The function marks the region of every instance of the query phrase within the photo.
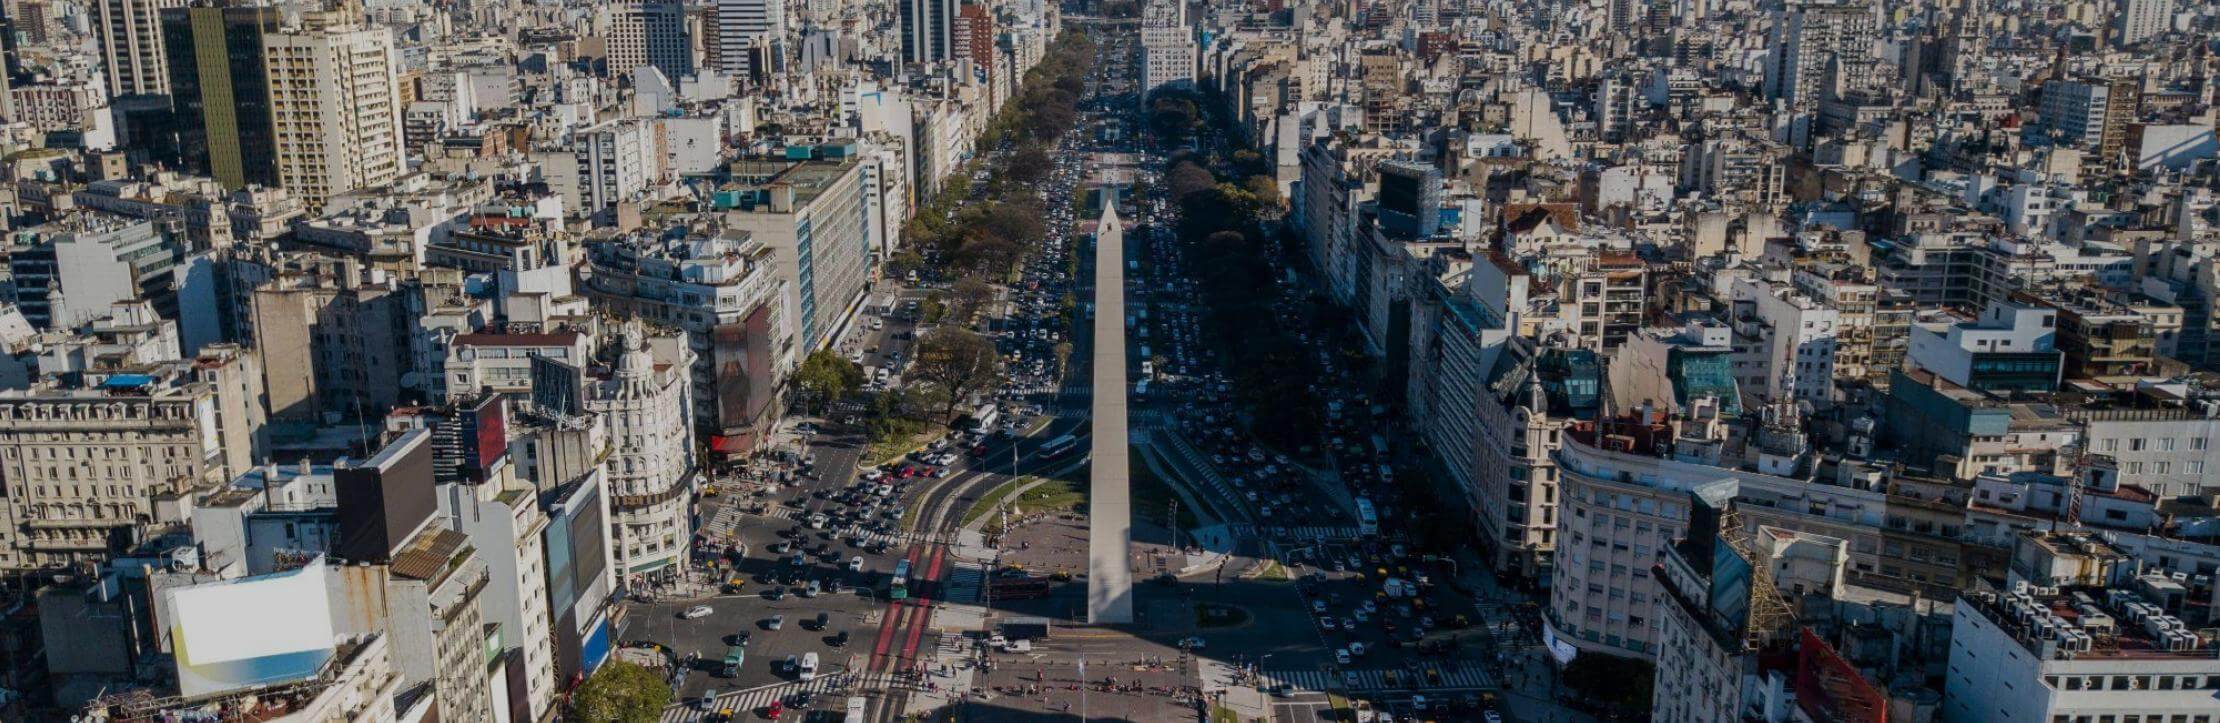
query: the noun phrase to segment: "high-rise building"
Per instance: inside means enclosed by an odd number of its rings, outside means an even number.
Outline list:
[[[713,22],[719,70],[739,77],[759,77],[775,68],[784,45],[786,21],[783,0],[717,0],[713,9]]]
[[[1791,106],[1814,106],[1830,84],[1830,74],[1837,74],[1847,81],[1871,80],[1859,71],[1874,63],[1874,49],[1879,37],[1878,17],[1870,5],[1853,0],[1844,2],[1791,5],[1775,21],[1765,79],[1766,97],[1783,100]]]
[[[588,215],[604,212],[623,202],[637,200],[652,183],[661,157],[656,140],[657,128],[655,124],[628,119],[607,121],[574,134],[576,173],[577,210]]]
[[[2119,46],[2127,46],[2135,44],[2165,32],[2168,28],[2175,5],[2174,0],[2121,0],[2116,5],[2117,13],[2113,19],[2113,36]]]
[[[253,184],[284,186],[315,212],[330,197],[351,190],[388,184],[404,172],[398,56],[390,28],[361,25],[339,12],[310,12],[291,22],[271,7],[190,7],[165,10],[161,19],[166,46],[179,50],[169,69],[188,166],[203,170],[230,189]]]
[[[1141,28],[1143,97],[1161,89],[1192,88],[1196,77],[1198,45],[1192,31],[1188,28],[1184,2],[1175,1],[1150,3],[1143,11]]]
[[[897,0],[901,38],[902,61],[912,63],[931,63],[953,58],[955,53],[955,27],[958,15],[957,0]]]
[[[959,12],[955,41],[956,47],[954,57],[971,60],[975,65],[991,69],[995,50],[994,36],[995,28],[992,11],[986,4],[974,2],[962,5]]]
[[[625,77],[640,66],[655,66],[671,82],[694,74],[691,38],[687,28],[687,14],[684,4],[676,0],[630,0],[607,7],[605,17],[607,74],[612,77]]]
[[[167,95],[170,91],[167,54],[161,33],[160,14],[165,9],[182,7],[186,0],[98,0],[94,5],[93,29],[98,35],[110,97],[134,95]]]
[[[2136,79],[2123,77],[2114,79],[2089,78],[2051,81],[2043,86],[2040,109],[2043,125],[2054,143],[2092,150],[2100,161],[2114,160],[2123,152],[2128,141],[2129,124],[2134,121],[2141,102],[2140,84]]]
[[[733,175],[749,185],[742,195],[761,202],[740,204],[727,214],[727,223],[775,249],[779,273],[786,280],[787,308],[793,310],[794,339],[807,351],[831,346],[843,324],[854,316],[865,295],[872,249],[867,227],[863,164],[852,160],[833,161],[815,160],[801,163],[736,164]]]
[[[264,35],[264,54],[271,100],[271,114],[278,181],[313,209],[320,209],[325,199],[351,190],[385,185],[400,177],[405,169],[400,118],[403,104],[398,83],[398,58],[391,29],[331,22],[319,23],[312,20],[306,25]]]
[[[270,121],[270,100],[262,47],[264,33],[275,31],[281,16],[275,8],[198,6],[167,9],[160,13],[163,40],[174,62],[167,64],[183,166],[213,178],[230,190],[251,185],[276,186],[276,165],[265,161],[276,156],[274,131]]]

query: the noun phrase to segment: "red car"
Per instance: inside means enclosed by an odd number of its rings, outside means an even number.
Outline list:
[[[784,710],[784,705],[783,701],[775,701],[766,709],[766,718],[773,720],[778,720],[781,716]]]

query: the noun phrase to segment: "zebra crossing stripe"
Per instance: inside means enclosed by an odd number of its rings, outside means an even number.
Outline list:
[[[728,709],[734,712],[736,717],[749,715],[795,693],[804,692],[819,695],[843,689],[846,676],[830,675],[807,682],[779,683],[745,690],[722,693],[713,701],[698,699],[678,702],[666,708],[660,719],[662,723],[691,723],[713,719],[714,714]]]
[[[1491,689],[1497,687],[1492,678],[1478,665],[1465,665],[1454,668],[1429,667],[1439,673],[1439,683],[1431,683],[1425,669],[1414,671],[1394,671],[1398,677],[1395,684],[1390,685],[1387,679],[1388,670],[1375,669],[1346,671],[1340,673],[1312,670],[1267,671],[1261,675],[1268,682],[1283,682],[1301,690],[1318,691],[1339,688],[1361,691],[1395,690],[1408,688],[1426,690],[1455,689]]]

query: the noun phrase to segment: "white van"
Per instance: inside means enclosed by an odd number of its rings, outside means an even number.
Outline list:
[[[818,668],[819,660],[818,654],[813,651],[804,655],[797,669],[797,674],[800,681],[806,682],[814,680]]]

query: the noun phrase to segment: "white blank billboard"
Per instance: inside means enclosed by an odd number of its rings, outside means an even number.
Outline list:
[[[322,559],[305,567],[287,572],[167,591],[181,694],[191,697],[298,680],[314,675],[334,655],[334,636]]]

